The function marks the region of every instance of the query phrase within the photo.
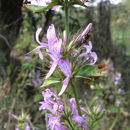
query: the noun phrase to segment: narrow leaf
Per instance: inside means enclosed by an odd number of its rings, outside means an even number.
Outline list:
[[[57,84],[61,82],[59,80],[51,79],[47,79],[49,80],[45,80],[44,83],[39,87],[44,87],[49,86],[53,84]]]
[[[24,7],[32,11],[36,12],[40,12],[48,10],[57,5],[57,2],[53,2],[48,5],[46,6],[41,6],[29,4],[25,4]]]

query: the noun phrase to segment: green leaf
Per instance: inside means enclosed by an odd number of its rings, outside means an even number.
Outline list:
[[[49,86],[53,84],[57,84],[61,82],[60,81],[55,79],[47,79],[49,80],[45,80],[44,83],[39,87],[44,87]]]
[[[118,113],[120,110],[120,108],[116,106],[111,105],[109,108],[110,111],[116,113]]]
[[[37,102],[42,99],[42,98],[41,94],[36,94],[34,97],[34,101]]]
[[[54,6],[55,6],[59,3],[55,2],[50,3],[49,5],[45,6],[41,6],[29,4],[26,4],[23,6],[30,10],[36,12],[40,12],[48,10]]]
[[[26,63],[23,63],[23,68],[25,69],[29,69],[32,65],[32,64],[28,62],[24,62]]]
[[[86,65],[82,67],[78,73],[76,73],[76,77],[86,77],[95,76],[93,77],[99,76],[103,76],[103,74],[101,74],[100,69],[97,68],[97,67],[90,65]]]

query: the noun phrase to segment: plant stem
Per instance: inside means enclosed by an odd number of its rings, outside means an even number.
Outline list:
[[[78,113],[81,117],[82,114],[81,113],[79,102],[78,99],[78,97],[74,84],[73,86],[73,82],[71,80],[71,84],[73,92],[75,99],[78,111]]]
[[[74,130],[73,126],[71,124],[69,119],[66,119],[70,126],[72,130]]]
[[[65,110],[64,113],[66,117],[66,120],[70,126],[72,130],[74,130],[74,129],[67,115],[66,114]]]
[[[112,125],[109,130],[113,130],[114,127],[118,120],[119,115],[119,113],[113,122]]]
[[[65,23],[66,37],[66,43],[68,43],[69,39],[69,13],[68,0],[66,0],[65,3]]]

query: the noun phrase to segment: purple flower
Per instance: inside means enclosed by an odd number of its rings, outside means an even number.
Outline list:
[[[121,75],[122,77],[121,73],[118,73],[114,80],[114,84],[117,85],[118,85],[121,79]]]
[[[49,110],[50,113],[47,115],[48,119],[48,128],[50,128],[52,130],[67,130],[64,125],[61,121],[60,119],[62,115],[63,110],[64,112],[64,107],[62,102],[60,98],[49,89],[46,89],[46,90],[42,92],[43,98],[44,96],[44,101],[40,102],[41,106],[40,105],[39,110]]]
[[[69,83],[70,79],[72,76],[71,67],[70,66],[70,62],[69,61],[65,59],[64,60],[60,59],[62,60],[59,60],[58,64],[61,70],[65,75],[66,77],[64,81],[63,80],[63,85],[61,90],[59,94],[58,93],[59,96],[63,94],[63,93],[66,89]]]
[[[71,72],[70,62],[66,59],[62,59],[62,57],[60,53],[63,52],[63,48],[62,50],[61,46],[63,43],[61,39],[57,40],[59,39],[56,37],[55,29],[54,25],[50,25],[52,26],[49,26],[47,33],[48,44],[49,48],[48,46],[48,52],[51,54],[49,54],[53,61],[52,64],[51,68],[46,76],[46,79],[50,77],[56,68],[57,66],[58,65],[62,72],[65,74],[66,78],[63,82],[63,85],[61,90],[59,94],[60,95],[62,95],[65,90],[67,87],[70,79],[72,75]]]
[[[61,90],[59,94],[58,93],[59,96],[63,94],[63,93],[66,89],[69,83],[70,79],[72,75],[71,73],[71,69],[69,61],[65,59],[61,59],[57,60],[56,61],[54,60],[52,64],[51,68],[48,73],[46,77],[46,79],[50,77],[56,68],[57,64],[66,77],[63,82],[63,85]]]
[[[56,114],[59,112],[62,112],[64,110],[62,101],[61,100],[57,95],[50,91],[50,89],[46,89],[46,90],[42,92],[43,98],[44,96],[44,101],[38,102],[42,105],[39,107],[39,110],[45,110],[45,109],[50,111],[51,113]]]
[[[96,63],[97,59],[97,54],[96,53],[91,51],[92,47],[92,43],[93,42],[89,41],[88,45],[86,45],[82,46],[86,49],[86,52],[81,53],[79,56],[79,58],[84,57],[85,58],[84,62],[86,62],[91,65],[94,65]]]
[[[58,65],[59,67],[66,77],[64,81],[63,80],[63,85],[61,90],[59,94],[60,95],[64,94],[63,93],[66,89],[69,83],[71,76],[72,78],[70,62],[66,59],[62,59],[61,51],[62,52],[63,52],[62,45],[63,44],[62,39],[58,39],[56,35],[55,28],[53,24],[51,25],[50,25],[47,31],[47,35],[46,36],[48,44],[40,42],[39,40],[39,36],[41,31],[41,29],[39,28],[36,33],[36,38],[37,42],[41,45],[36,48],[40,58],[43,59],[43,56],[40,50],[42,48],[46,48],[46,52],[47,51],[49,55],[52,60],[51,63],[51,67],[45,78],[46,79],[47,79],[52,75]]]
[[[64,106],[63,105],[59,105],[59,112],[63,112],[64,110]]]
[[[52,7],[53,12],[54,11],[58,11],[60,7],[60,6],[57,5],[57,6]]]
[[[78,112],[75,100],[74,98],[71,98],[69,101],[70,104],[72,109],[72,115],[73,113],[72,120],[74,120],[77,124],[78,122],[78,124],[79,127],[83,127],[85,129],[83,130],[88,130],[86,123],[87,122],[87,118],[85,114],[81,116],[78,114]],[[82,112],[86,113],[84,112],[86,112],[84,108],[81,108]]]
[[[52,130],[67,130],[67,128],[65,128],[64,124],[60,121],[60,117],[62,116],[55,116],[51,114],[48,114],[48,119],[49,117],[48,124],[48,128],[50,128]]]
[[[90,41],[89,40],[88,44],[83,46],[86,50],[86,52],[81,53],[78,58],[84,58],[83,63],[87,62],[87,64],[94,65],[96,63],[97,59],[97,54],[96,53],[91,51],[92,49],[92,42]],[[84,39],[86,35],[90,32],[92,27],[92,23],[89,23],[82,33],[77,37],[76,41]],[[86,1],[84,0],[84,2],[88,2]]]
[[[114,98],[114,95],[110,95],[109,98],[111,100],[115,99]]]
[[[120,88],[117,90],[118,95],[119,94],[124,93],[124,90]]]

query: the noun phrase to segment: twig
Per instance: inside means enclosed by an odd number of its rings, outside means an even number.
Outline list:
[[[6,37],[0,34],[0,38],[1,36],[2,40],[3,38],[7,46],[11,49],[12,48],[8,41]]]

